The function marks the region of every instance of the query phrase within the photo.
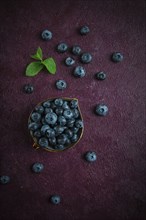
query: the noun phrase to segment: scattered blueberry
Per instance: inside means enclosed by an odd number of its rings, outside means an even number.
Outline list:
[[[67,57],[65,60],[65,64],[68,66],[72,66],[75,62],[75,60],[71,57]]]
[[[86,72],[84,68],[81,66],[77,66],[74,70],[74,76],[79,77],[81,78],[85,76]]]
[[[52,38],[52,32],[47,30],[44,30],[41,34],[42,39],[45,40],[51,40]]]
[[[35,112],[31,114],[31,119],[35,122],[37,122],[41,120],[41,115],[39,113]]]
[[[10,177],[6,175],[2,175],[4,176],[0,176],[0,183],[2,184],[6,184],[10,182]]]
[[[102,116],[106,116],[108,112],[108,107],[106,105],[102,104],[98,104],[96,107],[95,111],[97,115]]]
[[[44,165],[41,163],[37,162],[33,164],[32,169],[33,172],[38,173],[42,172],[44,168]]]
[[[111,57],[112,61],[115,62],[121,62],[122,61],[124,57],[123,56],[120,52],[114,52]]]
[[[47,123],[52,125],[56,123],[57,119],[57,115],[56,114],[52,112],[53,113],[48,113],[45,115],[45,119]]]
[[[27,85],[24,85],[24,92],[28,94],[29,94],[33,93],[34,89],[33,85],[29,84],[25,84]]]
[[[57,89],[61,90],[66,89],[67,85],[68,84],[64,81],[66,80],[58,80],[56,83],[56,85]]]
[[[81,62],[85,64],[90,63],[92,60],[92,55],[89,53],[83,53],[81,57]]]
[[[92,162],[96,161],[97,157],[95,152],[91,151],[90,151],[86,153],[85,156],[86,161],[91,162]]]
[[[97,73],[96,72],[96,77],[98,80],[102,80],[106,79],[106,73],[102,71],[101,71]]]
[[[81,35],[85,35],[89,33],[90,31],[89,27],[87,26],[83,26],[82,28],[81,26],[80,33]]]
[[[60,43],[59,45],[58,43],[57,50],[58,52],[63,53],[67,51],[68,49],[68,45],[65,43]]]
[[[48,139],[44,137],[42,138],[40,138],[38,143],[40,143],[38,144],[42,147],[48,147]]]
[[[78,45],[74,45],[76,46],[73,46],[72,51],[73,54],[75,55],[79,55],[81,53],[81,49]]]

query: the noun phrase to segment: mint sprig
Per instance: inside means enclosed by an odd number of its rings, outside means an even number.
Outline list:
[[[56,65],[55,60],[51,57],[44,60],[43,59],[43,53],[41,48],[39,46],[35,54],[30,56],[32,57],[30,58],[36,59],[34,60],[38,60],[40,61],[30,63],[27,67],[25,72],[26,76],[30,76],[31,77],[35,76],[45,67],[50,74],[55,74],[56,72]]]

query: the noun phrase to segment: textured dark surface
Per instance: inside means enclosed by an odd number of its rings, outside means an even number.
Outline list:
[[[81,1],[74,0],[14,1],[2,0],[0,4],[0,98],[1,107],[0,112],[1,119],[0,128],[1,133],[0,144],[0,175],[10,175],[11,183],[0,187],[0,220],[7,220],[83,220],[145,220],[146,191],[146,180],[145,175],[146,161],[145,146],[146,148],[145,133],[145,61],[144,57],[145,37],[145,6],[142,0],[101,1],[89,0]],[[27,130],[27,120],[31,111],[37,103],[48,98],[60,96],[78,98],[84,120],[85,128],[83,137],[76,147],[62,153],[49,153],[41,150],[35,151],[32,147],[32,141]],[[79,44],[84,52],[91,52],[93,59],[92,63],[86,65],[87,75],[81,79],[74,78],[72,74],[72,68],[63,65],[64,59],[71,53],[61,54],[55,53],[55,46],[62,41],[66,42],[70,47],[75,44]],[[54,77],[43,71],[33,79],[24,76],[25,67],[32,59],[28,56],[34,53],[38,46],[42,47],[45,57],[51,56],[55,58],[57,63],[57,73]],[[93,111],[95,105],[102,102],[109,106],[109,114],[105,117],[97,117]],[[97,162],[90,164],[83,160],[83,154],[90,149],[97,153]],[[117,50],[124,54],[124,61],[115,65],[110,59],[110,55]],[[40,39],[40,32],[45,29],[50,29],[53,34],[53,39],[46,43]],[[55,82],[59,79],[65,79],[68,84],[68,88],[62,92],[55,89]],[[31,166],[35,162],[40,162],[44,164],[44,172],[37,174],[32,173]],[[55,206],[49,203],[49,197],[53,194],[59,194],[62,199],[61,205]],[[33,83],[35,92],[29,95],[22,92],[22,88],[25,83]],[[91,32],[86,36],[80,36],[78,29],[83,25],[89,25]],[[108,74],[106,80],[101,82],[94,78],[97,71],[104,71]]]

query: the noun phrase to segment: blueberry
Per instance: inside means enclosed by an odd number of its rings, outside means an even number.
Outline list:
[[[111,57],[112,61],[115,62],[121,62],[122,61],[124,57],[123,56],[120,52],[114,52]]]
[[[48,100],[49,101],[45,101],[43,104],[43,105],[45,108],[49,108],[51,106],[51,102]]]
[[[64,116],[59,116],[58,119],[58,123],[60,126],[64,126],[66,124],[66,120]]]
[[[2,175],[4,176],[0,176],[0,183],[2,184],[6,184],[10,182],[10,177],[6,175]]]
[[[45,114],[50,113],[54,112],[53,111],[53,109],[51,108],[45,108]]]
[[[70,109],[70,108],[67,101],[64,101],[64,102],[62,106],[64,110],[66,109]]]
[[[56,137],[52,137],[48,139],[50,140],[49,141],[50,145],[55,146],[56,144]]]
[[[33,131],[37,130],[40,126],[38,123],[32,122],[33,123],[29,123],[28,128],[29,130]]]
[[[77,142],[78,138],[78,136],[79,135],[75,134],[71,137],[71,142],[73,142],[73,143]]]
[[[65,60],[65,64],[68,66],[72,66],[75,62],[75,60],[71,57],[67,57]]]
[[[74,99],[72,101],[71,99],[70,106],[72,108],[77,108],[78,106],[78,100]]]
[[[64,145],[58,144],[54,146],[54,149],[59,150],[64,150],[65,146],[64,148]]]
[[[66,129],[64,132],[69,139],[73,136],[73,132],[69,129]]]
[[[42,39],[45,40],[51,40],[52,38],[52,32],[47,30],[44,30],[41,34]]]
[[[73,74],[75,75],[73,76],[80,77],[81,78],[85,76],[86,72],[84,68],[81,66],[77,66],[74,70]]]
[[[67,127],[71,128],[72,127],[74,126],[75,120],[76,119],[72,118],[68,120],[67,123]]]
[[[71,142],[69,138],[67,138],[66,141],[65,145],[68,146],[72,143]]]
[[[33,135],[35,137],[40,138],[42,135],[40,130],[38,130],[34,132]]]
[[[35,111],[39,113],[40,114],[42,114],[44,111],[44,107],[42,106],[36,106],[35,109]]]
[[[83,128],[83,121],[81,120],[76,120],[75,125],[77,128]]]
[[[40,121],[41,117],[41,115],[39,113],[35,112],[31,114],[31,119],[35,122],[36,122]]]
[[[96,107],[95,111],[97,115],[102,116],[106,116],[108,112],[108,107],[106,105],[102,104],[98,104]]]
[[[67,119],[71,119],[73,116],[73,114],[71,110],[69,109],[68,109],[63,112],[63,116]]]
[[[24,92],[28,94],[29,94],[33,93],[34,89],[33,85],[29,84],[25,84],[27,85],[24,85]]]
[[[106,79],[106,73],[102,71],[101,71],[97,73],[96,72],[96,77],[98,80],[102,80]]]
[[[72,112],[73,112],[73,116],[74,118],[78,118],[80,114],[78,110],[79,109],[73,109]]]
[[[85,64],[90,63],[92,60],[92,55],[89,53],[83,53],[81,57],[81,62]]]
[[[73,46],[72,51],[73,54],[75,55],[79,55],[81,53],[81,49],[78,45],[74,45],[76,46]]]
[[[44,138],[40,138],[38,143],[40,143],[38,144],[42,147],[48,147],[48,139],[43,137]]]
[[[57,108],[56,107],[55,112],[57,115],[62,115],[63,111],[63,109],[61,108]]]
[[[57,89],[61,90],[66,89],[67,85],[67,84],[65,80],[58,80],[56,83],[56,85]]]
[[[65,134],[62,134],[58,136],[57,139],[57,143],[60,145],[64,145],[66,143],[67,137]]]
[[[72,127],[71,130],[74,134],[78,133],[79,129],[80,128],[74,127]]]
[[[32,167],[32,171],[36,173],[41,173],[43,171],[44,167],[45,166],[41,163],[38,162],[34,163]]]
[[[54,100],[55,105],[61,107],[63,104],[63,100],[60,98]]]
[[[97,157],[95,152],[91,151],[90,151],[86,153],[85,156],[86,161],[91,162],[92,162],[96,161]]]
[[[60,43],[59,45],[58,43],[57,50],[58,52],[63,53],[67,51],[68,49],[68,45],[65,43]]]
[[[42,126],[41,129],[41,134],[44,135],[45,135],[47,130],[50,129],[50,126],[46,124]]]
[[[45,117],[46,122],[49,124],[54,125],[56,123],[57,119],[57,115],[56,114],[52,112],[53,113],[47,113]]]
[[[57,136],[64,132],[65,129],[66,128],[58,125],[54,127],[55,135]]]
[[[90,31],[89,27],[87,26],[83,26],[82,28],[81,26],[80,33],[81,35],[85,35],[89,33]]]
[[[55,137],[55,131],[51,128],[50,128],[46,130],[46,136],[49,138]]]

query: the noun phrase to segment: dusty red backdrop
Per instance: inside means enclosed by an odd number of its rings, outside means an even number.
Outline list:
[[[90,0],[80,1],[74,0],[14,1],[2,0],[0,4],[0,86],[1,106],[0,114],[1,118],[0,157],[0,175],[8,174],[11,178],[11,183],[0,187],[0,220],[7,220],[103,220],[144,220],[145,213],[144,209],[146,201],[146,180],[145,176],[146,160],[145,148],[146,144],[145,137],[145,64],[144,56],[145,38],[145,30],[144,1],[140,0],[134,1],[100,1]],[[75,97],[79,99],[80,106],[84,119],[85,129],[83,137],[76,147],[63,153],[47,153],[43,151],[35,151],[32,147],[32,141],[27,130],[27,119],[33,107],[39,102],[50,97],[56,96]],[[82,79],[75,79],[72,74],[72,68],[68,68],[63,65],[63,61],[70,53],[61,55],[55,52],[55,46],[63,40],[71,46],[78,43],[86,51],[91,52],[93,56],[93,62],[85,66],[87,71],[86,77]],[[25,66],[31,61],[29,55],[35,52],[38,46],[42,47],[45,57],[53,56],[57,63],[57,74],[53,76],[44,71],[34,78],[24,77]],[[109,108],[109,115],[105,117],[97,117],[93,111],[95,104],[105,102]],[[97,151],[97,161],[92,164],[86,163],[82,158],[84,153],[89,150]],[[35,176],[31,171],[30,167],[36,161],[43,162],[45,166],[44,172]],[[110,56],[113,51],[121,51],[124,55],[124,62],[117,64],[111,63]],[[46,43],[40,39],[40,32],[45,29],[53,31],[53,39]],[[54,87],[56,79],[66,79],[69,88],[61,92]],[[62,203],[58,206],[51,205],[48,201],[49,196],[56,193],[62,196]],[[23,93],[22,88],[25,83],[31,83],[35,86],[34,94],[28,95]],[[90,34],[84,37],[79,35],[78,30],[84,24],[89,25],[91,30]],[[102,70],[107,73],[107,79],[102,82],[95,80],[94,76],[96,72]]]

